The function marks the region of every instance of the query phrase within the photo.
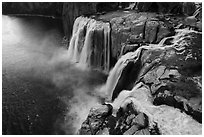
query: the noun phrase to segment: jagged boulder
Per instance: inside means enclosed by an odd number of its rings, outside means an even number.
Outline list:
[[[135,133],[134,135],[150,135],[150,133],[148,129],[142,129],[136,132]]]
[[[85,135],[89,134],[104,135],[130,135],[136,134],[136,132],[142,130],[143,133],[143,130],[143,129],[147,129],[149,125],[148,118],[144,113],[137,112],[134,108],[133,104],[131,103],[127,105],[128,106],[124,109],[120,109],[116,112],[116,116],[114,116],[114,114],[107,115],[107,108],[103,106],[98,108],[99,107],[92,108],[87,118],[83,123],[80,130],[79,129],[79,134]],[[146,131],[147,130],[144,130],[146,132],[143,134],[147,134]]]
[[[132,135],[138,130],[138,126],[137,125],[133,125],[133,126],[129,128],[126,132],[123,133],[123,135]]]
[[[201,80],[198,78],[201,78],[201,70],[202,66],[201,51],[202,46],[201,45],[201,35],[198,33],[191,33],[184,35],[178,43],[177,47],[184,48],[176,51],[175,48],[168,48],[165,50],[153,50],[145,51],[142,57],[142,61],[146,62],[141,72],[141,76],[146,85],[150,85],[151,90],[153,95],[155,95],[155,102],[161,102],[158,104],[165,104],[176,107],[183,110],[194,118],[199,122],[201,122],[201,103],[202,105],[201,96],[202,92],[201,88]],[[158,59],[157,63],[153,62]],[[151,68],[148,67],[151,66]]]
[[[138,125],[138,126],[140,129],[145,127],[148,126],[148,120],[147,116],[143,113],[140,113],[133,119],[131,124],[134,125]]]
[[[87,118],[82,124],[80,131],[79,129],[79,134],[84,135],[91,134],[95,134],[99,131],[101,126],[105,120],[106,117],[111,114],[112,109],[110,105],[98,105],[91,109],[89,114]],[[102,132],[101,134],[107,131],[100,131]]]

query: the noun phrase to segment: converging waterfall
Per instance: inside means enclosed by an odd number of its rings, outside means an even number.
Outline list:
[[[96,21],[95,19],[91,19],[86,17],[78,17],[75,21],[73,28],[73,33],[70,41],[68,51],[68,55],[71,62],[78,63],[77,65],[79,66],[79,67],[84,69],[90,67],[98,69],[103,70],[106,72],[108,72],[110,68],[110,25],[109,23],[105,23],[101,21]]]

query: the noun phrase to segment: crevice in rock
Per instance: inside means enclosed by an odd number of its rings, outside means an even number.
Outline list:
[[[155,38],[153,42],[155,43],[157,41],[158,37],[159,29],[160,29],[160,25],[158,25],[156,29],[156,34]],[[159,44],[159,41],[158,42]]]
[[[142,39],[144,40],[145,39],[145,35],[146,25],[147,21],[145,21],[143,29],[143,35]]]

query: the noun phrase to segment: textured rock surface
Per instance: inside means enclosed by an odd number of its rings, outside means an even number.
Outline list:
[[[146,43],[157,43],[163,38],[169,35],[172,35],[174,31],[172,27],[174,25],[163,17],[158,18],[160,16],[154,13],[136,13],[132,11],[127,11],[129,12],[120,12],[110,13],[103,15],[102,15],[98,18],[101,19],[105,21],[110,21],[112,30],[111,33],[111,38],[112,44],[111,42],[112,57],[112,61],[114,65],[114,61],[119,59],[119,58],[122,48],[123,45],[131,44]]]
[[[109,13],[102,15],[96,18],[105,21],[109,21],[112,29],[111,34],[111,53],[112,63],[117,62],[110,73],[105,86],[106,92],[109,99],[108,101],[113,108],[112,114],[108,116],[101,122],[99,134],[103,134],[146,135],[155,135],[162,134],[166,135],[175,134],[202,134],[202,89],[202,31],[202,27],[199,27],[199,22],[201,25],[201,13],[202,9],[199,4],[193,3],[144,3],[140,2],[133,5],[131,8],[141,11],[172,13],[168,15],[164,15],[152,13],[136,13],[132,11],[121,11]],[[176,14],[184,15],[186,16],[176,16]],[[193,31],[189,27],[194,29]]]
[[[202,53],[201,54],[202,44],[201,33],[192,30],[184,29],[176,30],[176,35],[168,38],[160,44],[151,44],[148,46],[141,47],[134,52],[122,56],[125,64],[120,75],[117,83],[113,91],[112,97],[113,103],[110,104],[113,106],[113,114],[107,117],[107,124],[101,124],[106,128],[110,125],[108,134],[121,134],[130,135],[135,134],[139,135],[144,134],[201,134],[202,112],[202,101],[201,97],[202,93],[201,87]],[[139,82],[144,84],[134,86],[134,82],[139,83]],[[132,70],[141,70],[138,72]],[[133,105],[130,105],[132,101]]]
[[[103,130],[101,130],[101,126],[105,120],[106,117],[111,114],[112,109],[110,105],[99,105],[91,109],[89,114],[87,120],[83,122],[80,131],[79,129],[79,134],[86,135],[84,134],[88,135],[95,134],[98,132],[98,134],[107,134],[105,129]],[[102,131],[99,131],[100,130]]]
[[[140,12],[155,12],[166,13],[181,14],[192,15],[196,8],[195,3],[193,2],[137,2],[135,6],[135,10],[139,11]]]
[[[62,9],[63,3],[57,2],[3,2],[2,5],[2,14],[34,14],[49,15],[61,17],[62,13]]]

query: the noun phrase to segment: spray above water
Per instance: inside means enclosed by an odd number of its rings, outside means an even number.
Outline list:
[[[70,57],[73,57],[74,59],[79,61],[80,59],[77,52],[69,52],[71,49],[67,52],[66,48],[61,46],[61,41],[62,37],[57,30],[46,30],[42,29],[38,23],[34,24],[30,23],[25,19],[18,18],[14,17],[3,16],[3,62],[3,73],[7,73],[6,77],[7,77],[15,82],[19,79],[12,79],[13,77],[28,78],[29,81],[33,79],[33,81],[39,80],[39,82],[44,81],[40,86],[43,87],[42,93],[45,97],[44,96],[45,100],[49,100],[46,95],[52,96],[55,100],[56,104],[49,104],[53,107],[60,105],[56,103],[62,102],[66,105],[67,109],[60,115],[64,115],[65,121],[56,119],[56,123],[50,123],[57,126],[67,134],[75,134],[78,129],[79,129],[82,122],[87,116],[90,108],[101,100],[93,94],[96,87],[105,81],[106,77],[105,75],[99,72],[88,70],[83,70],[79,69],[70,61]],[[48,112],[42,112],[42,114],[37,114],[40,118]],[[75,24],[76,28],[80,28],[84,25],[79,25],[79,26]],[[77,45],[72,48],[78,48]],[[44,118],[40,121],[46,121]],[[36,99],[40,96],[36,95]],[[51,87],[47,85],[54,85]],[[29,92],[35,92],[34,90]],[[36,106],[40,108],[42,106]],[[75,32],[76,30],[72,31]]]

